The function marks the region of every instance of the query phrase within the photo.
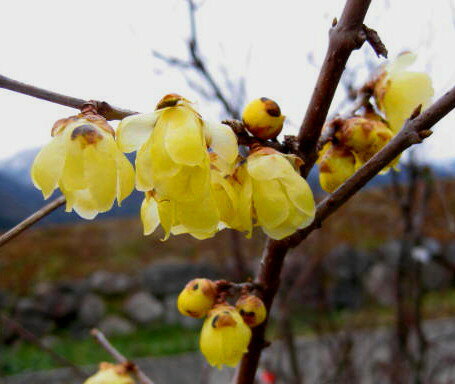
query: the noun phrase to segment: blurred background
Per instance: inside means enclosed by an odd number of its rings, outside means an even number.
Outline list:
[[[453,112],[435,127],[436,133],[401,160],[401,170],[377,177],[287,258],[282,287],[273,309],[269,338],[275,341],[262,361],[257,383],[264,383],[269,372],[281,383],[454,383],[455,335],[455,133]],[[151,111],[161,96],[176,92],[195,102],[203,116],[215,120],[238,118],[245,103],[262,95],[276,100],[287,118],[283,134],[297,134],[326,51],[329,26],[342,12],[344,0],[296,1],[200,1],[170,0],[69,3],[45,0],[38,2],[9,2],[0,27],[2,54],[0,73],[14,79],[75,97],[108,101],[113,105],[143,112]],[[139,359],[158,383],[228,382],[231,371],[214,372],[205,365],[197,351],[200,322],[179,315],[175,307],[176,296],[191,277],[229,278],[239,282],[255,275],[265,236],[258,230],[251,240],[225,230],[209,240],[197,241],[186,235],[160,241],[162,233],[144,238],[138,214],[142,196],[136,191],[119,207],[88,222],[58,210],[0,250],[0,312],[16,323],[3,323],[0,339],[0,378],[7,383],[82,383],[83,373],[74,366],[89,366],[110,358],[89,337],[90,327],[99,326],[126,356]],[[29,171],[35,155],[50,138],[50,129],[56,120],[77,113],[71,109],[0,89],[3,131],[0,147],[0,231],[6,231],[46,203],[30,181]],[[418,0],[374,0],[365,23],[378,31],[392,59],[405,50],[419,55],[413,69],[430,73],[437,98],[455,84],[454,54],[450,44],[455,40],[455,0],[440,0],[430,3]],[[366,44],[351,56],[331,109],[332,116],[348,109],[354,93],[383,62]],[[315,169],[308,179],[319,200],[324,198]],[[43,352],[43,345],[73,363],[73,368],[54,369],[69,364]]]

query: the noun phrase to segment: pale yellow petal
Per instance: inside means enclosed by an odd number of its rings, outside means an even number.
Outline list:
[[[257,181],[253,179],[253,201],[255,212],[256,210],[258,224],[262,226],[273,227],[277,226],[287,219],[290,209],[290,204],[287,195],[278,180]]]
[[[224,124],[204,121],[204,132],[206,139],[207,144],[218,156],[229,164],[235,163],[238,155],[238,146],[237,137],[234,133],[230,127]]]
[[[290,162],[283,156],[279,154],[275,154],[271,155],[263,155],[265,156],[257,155],[258,156],[253,155],[248,158],[247,165],[249,174],[256,180],[269,180],[284,177],[289,174],[295,173],[294,169]]]
[[[132,165],[126,157],[119,151],[118,151],[116,159],[117,175],[117,197],[118,205],[120,206],[122,201],[131,194],[134,188],[135,182],[135,174],[134,169]]]
[[[143,225],[143,231],[144,235],[149,235],[154,232],[160,223],[158,209],[158,205],[153,197],[144,198],[142,203],[140,212],[141,216],[141,220]]]
[[[289,199],[296,208],[302,213],[308,216],[314,217],[315,211],[315,203],[314,199],[313,194],[309,185],[305,179],[296,173],[294,175],[279,179],[285,189]]]
[[[84,164],[83,155],[83,146],[79,140],[74,140],[69,137],[66,140],[66,158],[62,175],[61,180],[62,183],[67,190],[85,189],[87,185],[85,178]]]
[[[116,158],[116,147],[114,143],[109,143],[106,137],[95,145],[88,145],[84,150],[84,169],[87,186],[96,204],[98,211],[103,212],[111,209],[117,193],[117,181]]]
[[[183,107],[177,107],[164,112],[159,119],[157,124],[166,124],[165,144],[165,148],[172,160],[179,164],[195,166],[203,163],[204,159],[208,156],[202,130],[202,121],[191,109]]]
[[[116,136],[118,145],[121,150],[126,153],[136,151],[148,140],[156,123],[159,114],[155,112],[150,113],[133,115],[127,117],[120,122],[117,129]]]
[[[168,239],[170,235],[172,229],[176,224],[175,204],[169,200],[157,198],[158,207],[158,211],[161,225],[165,233],[165,238],[164,236],[163,241]]]
[[[41,190],[45,199],[47,199],[57,187],[60,178],[62,173],[65,162],[66,150],[64,139],[64,135],[60,134],[52,139],[48,144],[41,149],[34,161],[31,170],[31,176],[34,186]]]
[[[71,208],[81,217],[88,220],[91,220],[95,218],[99,212],[98,205],[88,189],[82,190],[67,191],[65,195],[71,205]]]

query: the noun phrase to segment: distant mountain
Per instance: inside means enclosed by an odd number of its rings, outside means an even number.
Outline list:
[[[6,229],[16,224],[26,217],[47,203],[43,200],[41,192],[34,188],[30,179],[30,169],[34,159],[40,148],[35,148],[23,151],[8,159],[0,161],[0,229]],[[110,211],[104,214],[98,215],[99,218],[132,216],[138,214],[143,197],[142,193],[136,191],[122,203],[122,207],[115,207]],[[43,223],[56,222],[64,222],[83,221],[75,214],[66,214],[61,207],[42,221]],[[455,160],[441,162],[436,162],[433,167],[436,174],[440,177],[455,177]],[[315,168],[310,174],[308,180],[315,194],[319,196],[324,193],[319,186],[317,170]],[[376,176],[366,187],[384,185],[390,183],[388,175]],[[130,161],[134,162],[134,155],[127,155]]]

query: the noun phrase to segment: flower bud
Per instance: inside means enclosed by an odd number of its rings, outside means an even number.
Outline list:
[[[330,193],[334,191],[355,172],[356,159],[352,152],[347,148],[340,146],[336,146],[331,143],[327,143],[323,150],[323,153],[319,161],[319,181],[322,189]]]
[[[276,138],[281,132],[285,118],[281,113],[280,108],[276,102],[267,98],[263,97],[262,98],[253,100],[247,105],[243,111],[242,118],[244,123],[251,134],[256,137],[264,140]]]
[[[368,113],[363,117],[352,117],[343,121],[335,134],[335,136],[341,146],[344,146],[351,150],[358,161],[357,169],[367,161],[384,146],[390,141],[393,136],[392,132],[382,118],[376,114],[372,113]]]
[[[265,318],[266,320],[267,312],[264,304],[261,299],[254,295],[242,295],[239,299],[236,304],[236,308],[239,312],[246,324],[251,327],[254,327],[264,322]]]
[[[235,367],[242,358],[243,354],[247,352],[249,343],[251,339],[251,330],[246,324],[236,309],[230,305],[221,304],[211,310],[203,325],[200,338],[200,349],[210,365],[220,368],[224,365]]]
[[[122,364],[116,365],[105,362],[100,364],[98,372],[93,375],[86,380],[83,384],[136,384],[132,377],[128,374],[128,370],[126,365]]]
[[[177,301],[177,306],[180,313],[184,315],[196,318],[203,318],[214,305],[216,294],[216,289],[215,284],[211,280],[203,278],[199,278],[191,281],[187,284],[180,294]]]

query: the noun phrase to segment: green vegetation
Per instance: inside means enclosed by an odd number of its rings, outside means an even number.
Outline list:
[[[131,357],[161,356],[193,351],[198,348],[198,339],[199,329],[188,330],[178,326],[163,326],[158,328],[142,329],[129,336],[118,336],[109,338],[113,345],[126,356]],[[21,343],[8,347],[4,345],[0,346],[0,376],[17,374],[29,371],[36,371],[57,368],[58,366],[51,357],[32,344]],[[50,347],[60,355],[65,357],[77,365],[85,365],[96,364],[102,361],[112,361],[111,357],[90,337],[80,340],[74,338],[67,334],[61,334]]]

